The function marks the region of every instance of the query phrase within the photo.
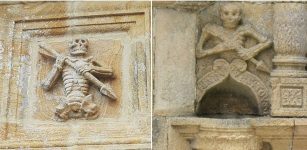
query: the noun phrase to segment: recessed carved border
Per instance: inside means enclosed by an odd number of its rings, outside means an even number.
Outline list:
[[[280,93],[281,103],[281,107],[286,107],[284,108],[291,107],[296,107],[301,108],[303,105],[304,97],[303,99],[304,91],[304,87],[297,87],[281,86]]]
[[[281,78],[275,77],[271,79],[272,87],[272,108],[271,110],[272,116],[306,116],[307,110],[306,102],[307,92],[306,93],[307,88],[306,84],[307,82],[306,78]],[[285,105],[283,102],[284,102],[284,100],[285,96],[289,96],[289,103]],[[294,93],[290,93],[286,94],[284,90],[291,90],[288,92],[300,92],[296,94]],[[296,102],[295,101],[294,96],[300,96],[297,100]]]
[[[19,148],[20,146],[29,147],[50,147],[55,146],[90,145],[127,144],[135,144],[137,143],[145,145],[150,143],[149,131],[150,125],[150,117],[149,89],[149,76],[150,74],[148,70],[140,70],[138,67],[131,71],[136,73],[138,78],[133,82],[137,99],[136,104],[139,110],[131,113],[135,115],[135,120],[123,119],[115,120],[107,119],[99,123],[91,121],[87,123],[81,122],[81,126],[84,126],[83,130],[91,126],[99,126],[111,121],[119,127],[117,130],[124,130],[120,133],[120,137],[107,138],[97,136],[95,142],[92,138],[83,137],[76,141],[64,142],[62,135],[66,133],[69,127],[63,125],[48,123],[35,126],[39,132],[50,131],[59,131],[53,139],[45,142],[40,139],[31,139],[31,134],[34,136],[41,133],[21,133],[26,135],[19,135],[22,127],[24,126],[20,115],[19,107],[21,103],[20,85],[16,82],[20,78],[21,56],[26,53],[29,40],[33,37],[56,36],[66,34],[100,33],[115,32],[119,31],[129,33],[132,39],[138,39],[142,38],[142,40],[133,40],[137,42],[131,44],[131,55],[139,56],[135,63],[148,65],[149,57],[148,53],[149,45],[149,23],[145,23],[149,20],[149,9],[140,9],[135,11],[121,11],[117,13],[110,12],[99,14],[95,13],[89,14],[70,15],[56,18],[48,18],[48,15],[45,19],[37,18],[32,18],[29,20],[11,20],[14,25],[14,29],[12,37],[12,41],[8,44],[8,49],[12,55],[6,57],[11,57],[12,68],[7,68],[11,75],[10,80],[4,80],[4,84],[9,88],[2,91],[10,96],[2,103],[2,107],[0,110],[4,109],[8,111],[0,129],[2,137],[5,141],[9,136],[11,140],[0,142],[0,148]],[[22,136],[27,137],[31,142],[26,141],[14,140],[14,136]],[[136,128],[149,129],[145,131],[133,132]],[[139,126],[133,127],[132,122],[135,122]],[[112,130],[117,127],[111,127]],[[102,132],[103,128],[98,130]]]

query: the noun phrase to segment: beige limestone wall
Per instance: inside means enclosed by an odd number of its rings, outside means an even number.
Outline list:
[[[224,74],[238,80],[242,74],[236,72],[231,63],[233,59],[238,58],[234,52],[224,52],[218,55],[208,57],[204,59],[197,59],[197,45],[201,36],[203,28],[208,23],[222,26],[220,15],[220,7],[226,3],[219,2],[153,2],[153,48],[154,62],[153,133],[153,149],[170,150],[184,150],[188,149],[211,150],[247,149],[264,150],[304,150],[307,137],[305,133],[306,118],[296,118],[304,115],[304,106],[290,107],[279,105],[283,101],[288,102],[295,101],[305,102],[304,95],[294,94],[287,95],[293,88],[299,89],[305,94],[304,83],[305,79],[292,76],[277,79],[271,78],[273,70],[279,65],[281,70],[289,74],[295,74],[294,69],[303,74],[307,71],[299,66],[307,66],[301,57],[306,57],[301,54],[296,64],[295,59],[283,60],[290,63],[279,63],[271,60],[278,55],[274,49],[275,43],[272,44],[253,58],[262,62],[269,68],[269,73],[265,73],[258,70],[255,64],[247,61],[245,73],[254,75],[241,82],[251,89],[255,95],[259,94],[265,102],[258,101],[265,109],[265,113],[259,116],[229,116],[225,115],[205,116],[197,116],[195,108],[204,95],[200,95],[199,80],[208,76],[204,75],[210,72],[212,76],[203,86],[209,85],[209,89],[213,87],[207,82],[214,82],[221,78],[217,77]],[[241,24],[253,27],[256,32],[266,37],[271,41],[278,41],[276,34],[280,36],[295,47],[301,47],[305,43],[295,38],[298,36],[305,37],[304,26],[300,24],[306,20],[304,13],[306,9],[305,3],[291,3],[288,8],[287,3],[267,2],[238,2],[243,13]],[[214,60],[224,58],[230,64],[221,70],[213,72]],[[275,32],[275,24],[291,33],[291,27],[295,28],[293,32],[295,36],[288,36],[282,32]],[[281,25],[282,19],[276,22],[275,15],[284,15],[297,20],[283,20],[290,25]],[[219,84],[217,89],[223,87],[231,87],[227,83]],[[274,7],[286,7],[282,13]],[[246,93],[246,89],[236,86],[240,92]],[[283,53],[287,46],[279,43]],[[281,88],[290,88],[289,92],[281,92]],[[274,117],[273,111],[278,111],[278,118]],[[293,52],[285,52],[289,56]],[[299,51],[306,54],[306,50]],[[292,13],[296,17],[290,17]],[[290,70],[284,69],[290,66]],[[294,118],[288,118],[289,114]],[[297,30],[302,30],[298,34]],[[271,104],[276,105],[271,108]],[[229,68],[230,73],[226,72]]]
[[[173,9],[158,8],[153,10],[153,39],[154,65],[153,63],[154,71],[154,89],[153,113],[155,117],[153,119],[153,149],[168,149],[168,142],[172,142],[168,138],[168,133],[178,134],[177,133],[168,129],[168,121],[166,116],[177,116],[191,114],[194,112],[195,86],[195,51],[194,53],[196,38],[196,13],[178,11]],[[182,148],[181,144],[175,144],[177,148]],[[178,137],[177,141],[179,141]]]
[[[1,68],[0,87],[1,91],[0,110],[0,149],[127,149],[151,149],[151,106],[150,97],[151,93],[150,50],[150,2],[11,2],[0,4],[1,16],[0,30],[1,52]],[[55,60],[40,53],[44,50],[39,46],[43,43],[47,44],[61,54],[70,58],[65,60],[64,70],[69,65],[66,61],[70,61],[74,64],[70,75],[72,81],[64,82],[59,78],[51,89],[47,91],[42,89],[41,84],[55,66]],[[88,40],[87,56],[93,55],[92,67],[98,72],[94,77],[99,79],[95,87],[92,79],[89,85],[84,85],[84,74],[75,75],[83,71],[74,67],[80,62],[88,60],[72,56],[69,52],[69,42],[83,39]],[[89,93],[93,95],[93,102],[82,100],[74,103],[71,99],[64,101],[70,95],[64,94],[64,86],[69,88],[76,84],[80,85],[83,89],[89,87]],[[113,90],[117,98],[113,102],[108,94],[101,92],[100,82],[110,87],[107,91]],[[113,77],[105,73],[99,73],[100,69],[110,73],[108,68],[112,68]],[[98,114],[98,118],[89,118],[92,113]],[[65,112],[59,112],[59,110],[69,111],[69,115],[65,116]],[[81,91],[77,88],[71,88],[75,92]],[[61,102],[66,105],[60,107]],[[91,71],[91,75],[96,74]]]
[[[195,51],[194,53],[196,38],[196,14],[189,12],[183,12],[171,9],[159,8],[153,10],[153,35],[154,59],[154,84],[155,88],[154,95],[155,99],[153,109],[156,116],[175,116],[193,113],[194,109],[195,89]]]
[[[254,60],[240,58],[236,52],[226,52],[203,59],[196,58],[199,40],[208,22],[224,29],[220,15],[221,7],[225,3],[217,2],[153,2],[152,17],[150,1],[146,2],[0,2],[0,89],[1,93],[0,104],[0,149],[150,149],[153,143],[153,149],[162,150],[184,150],[189,149],[212,150],[305,150],[307,146],[307,119],[297,117],[305,117],[306,88],[306,52],[304,39],[306,31],[306,3],[249,2],[238,2],[243,13],[241,21],[242,27],[263,38],[258,43],[268,42],[270,46],[253,56]],[[63,102],[61,98],[68,97],[64,92],[64,86],[71,86],[60,80],[48,91],[42,90],[41,83],[54,67],[55,60],[41,54],[42,49],[41,44],[45,43],[65,55],[69,55],[69,42],[84,39],[89,41],[88,54],[93,56],[93,63],[99,67],[112,68],[113,78],[106,74],[96,77],[102,82],[110,86],[117,98],[113,101],[90,83],[88,92],[93,95],[93,102],[88,103],[82,100],[82,109],[73,112],[75,102]],[[198,107],[208,91],[217,91],[221,87],[225,89],[236,88],[235,92],[253,97],[257,115],[253,116],[232,115],[196,116]],[[71,115],[58,115],[58,119],[53,118],[59,113],[58,105],[62,102],[66,104],[60,110],[67,110]],[[257,67],[257,61],[269,68],[267,73],[261,72]],[[73,75],[74,82],[84,82],[77,75]],[[247,40],[247,45],[257,44],[257,41]],[[238,103],[236,108],[240,108],[246,103]],[[93,114],[98,114],[97,118],[88,119]],[[225,69],[216,70],[215,63],[220,67]],[[79,70],[75,68],[74,72],[81,73],[83,68]],[[218,80],[222,83],[207,84]],[[150,46],[151,42],[153,48],[151,57]],[[230,79],[240,83],[234,85]],[[151,80],[154,84],[151,94]],[[80,118],[71,114],[81,114]],[[215,99],[224,98],[216,95]],[[152,25],[153,33],[149,33]],[[223,107],[225,113],[228,107]],[[150,69],[153,64],[153,73]]]

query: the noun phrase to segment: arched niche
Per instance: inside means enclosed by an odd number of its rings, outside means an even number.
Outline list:
[[[208,116],[223,115],[231,116],[246,115],[259,115],[260,110],[258,101],[255,95],[252,90],[247,86],[234,80],[230,75],[228,77],[208,90],[201,99],[198,106],[197,110],[196,110],[198,115],[203,116],[210,115]]]
[[[209,114],[213,115],[216,114],[227,114],[250,115],[265,115],[269,114],[270,106],[269,97],[269,91],[261,80],[260,78],[246,70],[247,64],[242,60],[235,60],[230,63],[223,59],[215,60],[212,71],[205,74],[197,80],[197,89],[196,114],[200,115]]]

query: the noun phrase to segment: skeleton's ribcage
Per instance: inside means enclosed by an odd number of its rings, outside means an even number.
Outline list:
[[[78,74],[74,69],[69,67],[65,67],[63,71],[63,79],[64,83],[65,93],[68,97],[73,96],[84,96],[88,95],[88,93],[89,87],[88,82],[84,77],[84,76]]]

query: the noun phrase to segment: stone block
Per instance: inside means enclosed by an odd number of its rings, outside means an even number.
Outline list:
[[[195,13],[185,12],[161,8],[162,9],[154,9],[153,20],[155,22],[153,25],[153,36],[154,72],[154,94],[153,111],[155,115],[166,116],[173,116],[191,114],[194,112],[195,91],[195,57],[196,15]]]
[[[153,149],[162,150],[167,150],[168,144],[167,126],[168,126],[167,123],[166,117],[153,117],[152,128],[153,129],[152,133],[153,137],[152,136],[153,145]]]
[[[272,106],[271,115],[274,116],[307,116],[307,104],[306,106],[307,100],[307,79],[305,78],[272,78],[271,83],[272,81],[272,101],[271,99]]]

